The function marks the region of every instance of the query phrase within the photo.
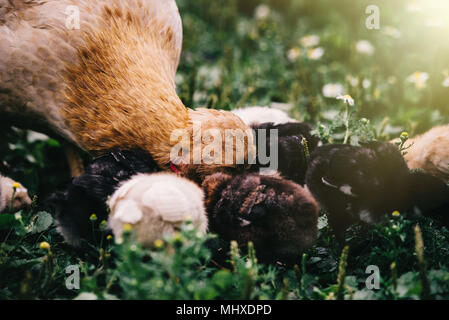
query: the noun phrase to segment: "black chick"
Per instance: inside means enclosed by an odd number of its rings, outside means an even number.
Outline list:
[[[227,243],[235,239],[244,251],[248,242],[253,241],[257,256],[261,261],[269,263],[279,261],[286,263],[292,263],[297,262],[302,252],[313,245],[317,237],[318,206],[315,200],[308,191],[295,183],[275,175],[267,176],[251,173],[239,175],[233,177],[223,173],[217,173],[206,178],[203,182],[203,187],[205,194],[205,200],[209,221],[209,230],[215,233]]]
[[[410,172],[404,159],[397,147],[389,143],[377,142],[371,142],[360,147],[340,144],[322,146],[316,149],[311,155],[306,181],[307,186],[328,214],[328,220],[338,239],[343,242],[345,230],[354,223],[363,222],[369,224],[380,222],[385,215],[397,210],[401,212],[413,212],[418,211],[424,215],[436,218],[445,223],[447,218],[444,213],[448,213],[449,190],[447,185],[437,178],[424,173]]]
[[[261,157],[265,156],[263,153],[259,155],[259,144],[261,139],[266,139],[266,153],[270,153],[270,144],[278,142],[278,162],[277,169],[282,176],[299,184],[304,186],[308,159],[306,153],[305,147],[303,143],[305,137],[309,151],[312,152],[318,145],[320,141],[317,137],[312,135],[313,126],[307,123],[301,123],[292,122],[275,125],[272,123],[264,123],[251,126],[255,131],[255,143],[258,148],[257,163],[256,168],[269,167],[265,163],[262,165]],[[270,136],[270,130],[278,130],[278,137],[277,141],[271,141]],[[265,133],[258,130],[266,130]]]
[[[157,164],[147,152],[139,150],[116,150],[96,158],[87,168],[85,173],[75,178],[64,188],[52,194],[46,202],[48,206],[53,209],[55,218],[59,231],[64,237],[67,242],[74,246],[81,246],[83,240],[92,241],[93,239],[91,222],[88,220],[92,214],[96,214],[98,223],[108,218],[108,212],[106,202],[108,197],[112,195],[121,182],[129,179],[134,175],[141,173],[152,173],[161,171]]]

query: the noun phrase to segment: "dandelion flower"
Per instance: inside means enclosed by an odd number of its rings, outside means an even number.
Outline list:
[[[13,184],[13,189],[18,189],[22,188],[22,185],[20,183],[16,182]]]
[[[320,40],[320,37],[316,35],[307,35],[303,37],[300,40],[301,45],[307,48],[313,47],[319,44]]]
[[[402,132],[400,136],[400,138],[403,142],[404,141],[408,140],[409,136],[407,132]]]
[[[178,243],[182,242],[183,238],[181,234],[178,232],[176,232],[173,237],[173,241]]]
[[[312,49],[310,49],[308,50],[307,55],[309,59],[313,60],[317,60],[321,58],[324,54],[324,49],[320,47]]]
[[[123,225],[123,232],[131,232],[133,228],[131,224],[127,223]]]
[[[393,217],[399,217],[400,216],[400,212],[398,211],[394,211],[392,214]]]
[[[287,58],[292,62],[297,60],[301,53],[301,50],[297,47],[292,47],[287,53]]]
[[[40,245],[40,249],[44,250],[48,250],[50,249],[50,245],[49,243],[44,241],[45,242],[41,242]]]
[[[113,236],[111,235],[109,235],[105,238],[110,241],[111,239],[112,241]]]
[[[356,51],[362,54],[368,55],[370,56],[374,54],[375,49],[373,45],[369,41],[365,40],[361,40],[356,43]]]
[[[419,71],[415,72],[407,78],[408,81],[415,84],[416,88],[420,89],[424,88],[429,77],[428,73],[424,72],[420,72]]]
[[[102,220],[100,224],[100,228],[101,230],[105,230],[107,227],[107,222],[106,220]]]
[[[256,19],[260,20],[264,20],[268,18],[270,14],[271,11],[268,5],[262,4],[263,5],[259,5],[255,10],[255,13]]]
[[[347,95],[340,95],[335,98],[338,100],[343,100],[345,104],[346,103],[351,106],[354,106],[355,103],[353,98],[349,95],[345,94]]]
[[[336,98],[337,96],[342,95],[344,90],[343,86],[339,83],[330,83],[332,84],[327,84],[323,87],[322,92],[324,97],[331,98]]]
[[[97,218],[96,214],[92,214],[89,219],[91,219],[89,220],[93,222],[97,221],[98,218]]]
[[[158,249],[162,248],[164,245],[164,241],[160,239],[158,239],[154,241],[154,247]]]

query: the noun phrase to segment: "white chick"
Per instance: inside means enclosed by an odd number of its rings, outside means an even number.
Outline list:
[[[204,193],[195,183],[171,173],[156,173],[154,174],[140,174],[133,177],[121,186],[108,201],[108,205],[111,211],[108,222],[116,239],[120,241],[124,225],[129,223],[137,233],[137,240],[145,247],[151,248],[156,240],[179,230],[183,222],[190,219],[200,233],[206,233],[208,225],[207,217],[204,206]]]

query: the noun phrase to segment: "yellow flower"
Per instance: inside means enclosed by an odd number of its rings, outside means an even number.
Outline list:
[[[89,220],[93,222],[97,221],[98,218],[97,218],[96,214],[92,214],[89,219],[91,219]]]
[[[22,188],[22,185],[20,183],[16,182],[13,184],[13,188],[16,189]]]
[[[400,216],[400,212],[396,210],[396,212],[395,210],[392,214],[393,217],[399,217]]]
[[[133,228],[131,224],[128,223],[124,225],[123,228],[123,232],[131,232]]]
[[[400,138],[402,141],[406,141],[409,137],[408,133],[406,132],[402,132],[400,136]]]
[[[108,235],[107,238],[107,240],[110,240],[108,241],[112,240],[113,236],[112,238],[112,235]]]
[[[183,241],[183,239],[182,235],[178,232],[176,232],[173,237],[174,242],[175,242],[179,243]]]
[[[154,241],[154,247],[158,249],[162,248],[164,245],[164,241],[160,239],[158,239]]]
[[[50,245],[49,243],[44,241],[45,242],[41,242],[40,245],[40,249],[44,250],[48,250],[50,249]]]

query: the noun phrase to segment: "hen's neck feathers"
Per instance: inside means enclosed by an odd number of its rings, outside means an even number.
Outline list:
[[[77,141],[84,148],[90,151],[110,150],[116,147],[137,148],[149,151],[160,165],[166,166],[169,162],[171,145],[170,136],[173,130],[187,128],[189,121],[188,111],[176,94],[174,79],[177,63],[178,53],[174,43],[175,36],[171,28],[155,17],[150,23],[144,24],[134,12],[117,8],[113,9],[106,6],[103,15],[103,23],[99,24],[98,29],[84,32],[84,44],[78,48],[78,62],[67,66],[65,75],[66,89],[66,103],[62,109],[62,113],[67,125],[74,134]]]

